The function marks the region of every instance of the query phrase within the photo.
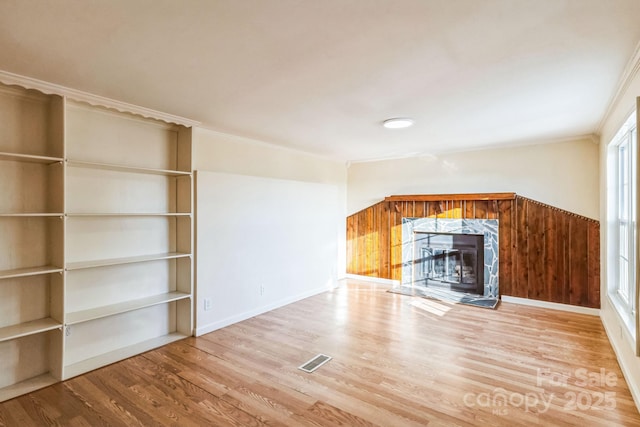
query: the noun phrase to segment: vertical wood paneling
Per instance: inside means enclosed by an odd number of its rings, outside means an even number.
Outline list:
[[[357,236],[356,227],[356,217],[352,215],[346,218],[346,224],[347,229],[346,234],[346,240],[347,238],[346,246],[347,268],[347,272],[356,271],[356,262],[355,264],[356,255],[355,251],[357,250],[356,240]]]
[[[475,216],[475,201],[465,201],[464,206],[465,206],[464,215],[465,218],[474,218]]]
[[[558,250],[556,258],[556,268],[558,281],[557,283],[556,296],[562,303],[569,304],[569,271],[568,267],[569,231],[569,218],[561,212],[557,211],[555,212],[556,222],[556,243]]]
[[[414,217],[414,202],[404,202],[403,205],[402,216],[406,218],[409,218]]]
[[[372,252],[376,249],[374,245],[372,232],[374,228],[375,216],[375,207],[370,208],[372,209],[367,209],[365,216],[365,222],[364,226],[365,234],[365,255],[363,269],[364,275],[368,276],[371,275],[371,262]]]
[[[542,208],[538,204],[528,203],[527,222],[528,227],[527,234],[527,243],[528,247],[527,256],[528,274],[527,297],[540,300],[549,300],[545,279],[547,267],[545,263],[545,243],[544,220],[544,213]]]
[[[558,251],[563,249],[558,246],[557,237],[557,211],[544,208],[544,238],[545,252],[543,260],[545,266],[544,273],[544,284],[546,288],[546,300],[551,302],[562,303],[563,299],[562,285],[558,276]]]
[[[374,213],[374,221],[373,226],[371,231],[373,244],[369,267],[370,275],[377,277],[379,277],[380,273],[380,256],[381,252],[379,248],[381,243],[380,239],[380,235],[379,231],[381,226],[382,221],[381,214],[381,202],[375,206]]]
[[[528,298],[528,278],[529,274],[528,255],[528,234],[527,213],[528,203],[526,200],[516,199],[516,243],[514,256],[515,256],[515,285],[512,289],[512,296]]]
[[[499,228],[498,232],[499,244],[499,286],[502,293],[511,295],[513,284],[513,242],[512,238],[513,230],[512,223],[513,205],[513,201],[499,201]]]
[[[365,263],[366,251],[365,240],[366,232],[365,228],[366,222],[366,211],[362,211],[358,216],[358,247],[359,249],[357,254],[358,256],[357,262],[358,274],[365,274]]]
[[[480,200],[479,201],[475,201],[475,219],[487,219],[487,217],[488,201]]]
[[[600,297],[600,233],[599,224],[593,222],[588,224],[588,283],[588,301],[590,307],[599,307]]]
[[[436,217],[437,213],[438,213],[437,210],[438,202],[428,202],[427,209],[427,217],[432,217],[430,218]]]
[[[446,218],[451,219],[455,218],[455,206],[454,201],[451,200],[446,202],[445,213],[446,211]]]
[[[392,253],[391,268],[392,270],[391,279],[396,280],[401,280],[402,272],[402,246],[401,225],[402,217],[400,203],[394,202],[392,207],[393,211],[393,217],[391,235]]]
[[[457,201],[454,201],[454,213],[453,218],[458,219],[464,218],[464,212],[463,208],[464,204],[464,201],[459,200],[455,200]]]
[[[381,202],[347,218],[347,273],[401,280],[402,244],[401,226],[403,217],[419,217],[499,219],[499,283],[501,294],[590,307],[600,307],[599,223],[522,197],[518,197],[514,200],[483,200],[395,201]]]
[[[499,201],[495,200],[490,200],[489,203],[488,219],[499,219],[499,215],[500,211],[499,206]]]
[[[390,234],[389,232],[391,224],[390,217],[390,205],[387,201],[386,203],[379,203],[381,212],[379,228],[378,230],[379,236],[379,249],[380,253],[379,264],[379,277],[384,277],[386,278],[391,277],[390,264],[391,258],[390,253],[391,247]]]
[[[576,305],[588,306],[588,274],[587,270],[588,264],[588,228],[586,222],[576,217],[572,217],[569,219],[571,240],[570,238],[569,261],[570,275],[569,304]]]

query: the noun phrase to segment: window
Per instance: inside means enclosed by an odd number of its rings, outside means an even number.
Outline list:
[[[622,126],[609,145],[608,203],[609,209],[609,254],[608,258],[610,263],[609,286],[609,294],[615,306],[625,321],[633,336],[635,332],[636,270],[636,208],[637,136],[636,115],[635,111]]]

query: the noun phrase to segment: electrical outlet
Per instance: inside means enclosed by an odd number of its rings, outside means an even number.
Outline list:
[[[210,298],[206,298],[203,300],[204,310],[207,311],[211,310],[211,300]]]
[[[263,296],[265,291],[265,287],[264,284],[261,284],[260,287],[260,295]]]

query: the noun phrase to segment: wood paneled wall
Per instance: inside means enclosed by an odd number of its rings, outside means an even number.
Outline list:
[[[599,222],[588,218],[510,193],[490,194],[392,196],[347,218],[347,273],[390,279],[401,280],[402,252],[401,226],[403,217],[423,217],[485,219],[499,219],[499,294],[595,308],[600,308],[600,273]]]

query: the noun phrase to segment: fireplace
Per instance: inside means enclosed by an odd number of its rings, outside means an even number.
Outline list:
[[[414,253],[413,276],[414,284],[423,286],[444,288],[456,291],[483,295],[485,286],[484,267],[484,234],[476,234],[414,231]]]
[[[416,290],[437,297],[444,294],[474,299],[480,298],[497,300],[499,293],[499,269],[498,220],[494,219],[407,218],[402,218],[402,274],[400,286],[415,292]]]

